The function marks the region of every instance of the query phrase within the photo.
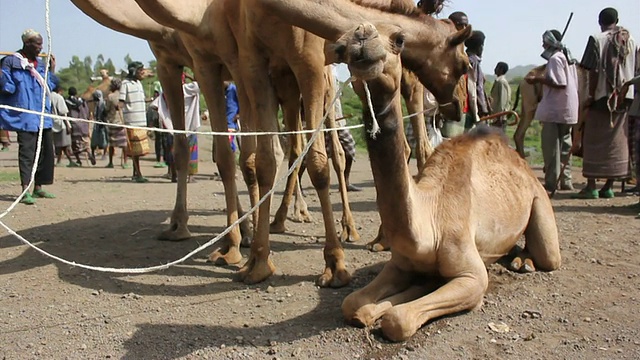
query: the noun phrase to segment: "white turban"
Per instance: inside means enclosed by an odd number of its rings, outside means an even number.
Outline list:
[[[23,42],[24,43],[25,43],[32,38],[42,36],[36,30],[32,29],[27,29],[22,33],[21,38]]]

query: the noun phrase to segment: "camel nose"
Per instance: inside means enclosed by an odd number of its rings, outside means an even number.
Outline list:
[[[377,34],[377,30],[372,24],[368,23],[363,23],[358,26],[355,31],[354,36],[355,36],[357,40],[361,41],[366,40],[373,37]]]

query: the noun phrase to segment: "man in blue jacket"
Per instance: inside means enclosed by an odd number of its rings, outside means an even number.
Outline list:
[[[41,112],[43,95],[46,96],[45,113],[51,113],[50,91],[57,86],[58,80],[53,73],[55,69],[55,59],[51,55],[49,77],[46,83],[44,78],[46,66],[44,59],[38,60],[38,56],[42,49],[43,40],[41,35],[34,30],[28,29],[22,35],[23,47],[14,54],[6,57],[1,61],[0,84],[0,104]],[[19,146],[19,168],[22,187],[23,191],[28,187],[35,162],[36,150],[40,125],[40,116],[16,110],[0,108],[0,128],[16,132]],[[42,189],[42,185],[49,185],[53,183],[54,175],[54,150],[52,129],[52,118],[44,117],[43,135],[40,156],[35,177],[35,186],[32,194],[26,193],[21,202],[30,205],[35,203],[34,197],[45,198],[54,198],[54,195]]]

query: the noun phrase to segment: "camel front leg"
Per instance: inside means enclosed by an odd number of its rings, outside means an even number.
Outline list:
[[[371,326],[384,312],[382,307],[378,308],[379,301],[404,291],[410,287],[412,278],[410,273],[399,268],[392,260],[386,263],[381,272],[367,286],[352,293],[345,298],[342,304],[342,311],[344,319],[349,323],[356,326]]]
[[[278,130],[277,123],[277,101],[268,74],[266,61],[257,54],[253,52],[240,57],[248,60],[241,70],[248,97],[251,101],[251,116],[258,121],[258,131],[265,132],[274,132]],[[275,272],[275,268],[270,259],[270,249],[269,236],[271,195],[259,206],[259,213],[249,259],[239,272],[239,279],[248,284],[254,284],[265,280]],[[275,144],[273,136],[259,136],[257,142],[257,150],[255,159],[256,171],[256,178],[261,199],[273,188],[276,172],[276,161],[274,151]]]
[[[208,105],[210,113],[210,121],[213,132],[226,132],[228,127],[226,118],[224,92],[222,77],[223,66],[208,63],[202,59],[198,59],[197,65],[194,70]],[[227,136],[217,136],[214,138],[216,151],[214,155],[223,184],[225,197],[227,220],[227,227],[236,222],[239,217],[239,208],[238,195],[235,178],[236,172],[235,160]],[[237,225],[226,235],[226,244],[209,255],[208,260],[219,265],[237,264],[243,259],[240,252],[241,234]]]
[[[277,92],[281,102],[283,111],[283,118],[285,125],[285,129],[289,131],[298,131],[302,129],[300,117],[300,92],[292,72],[288,70],[271,76],[278,76],[277,87]],[[287,218],[288,210],[295,190],[297,185],[300,166],[298,165],[290,175],[289,175],[281,204],[276,213],[273,221],[270,226],[270,233],[284,233],[286,229],[285,223]],[[302,138],[301,134],[293,134],[289,136],[289,168],[300,155],[302,151]]]
[[[430,294],[409,302],[394,306],[386,311],[382,318],[381,327],[384,336],[392,341],[404,341],[413,335],[423,325],[428,321],[442,316],[468,310],[476,309],[482,305],[483,296],[488,286],[488,275],[484,264],[474,245],[472,238],[468,238],[462,247],[456,245],[454,240],[448,241],[444,240],[438,255],[440,274],[447,280],[445,284]]]
[[[309,223],[313,221],[311,216],[308,210],[307,204],[304,199],[300,183],[300,177],[296,182],[295,192],[294,207],[294,212],[292,220],[296,222],[300,222]]]
[[[428,158],[433,152],[433,148],[428,138],[424,115],[424,89],[422,85],[415,76],[407,70],[403,70],[401,86],[401,91],[409,114],[416,114],[410,117],[410,120],[416,144],[415,154],[417,165],[418,173],[421,173],[425,166]]]
[[[342,287],[350,282],[351,276],[346,269],[343,249],[336,232],[335,224],[329,190],[330,181],[329,166],[324,143],[324,137],[320,133],[310,148],[305,160],[307,171],[316,190],[321,204],[326,240],[324,249],[325,269],[317,281],[318,285],[322,287]],[[296,76],[303,97],[305,121],[307,129],[316,129],[322,120],[324,92],[323,62],[305,64],[303,68],[297,69]]]
[[[351,210],[348,196],[346,180],[344,170],[345,172],[346,160],[344,150],[339,141],[338,134],[335,130],[330,133],[333,151],[331,157],[335,172],[338,179],[339,187],[343,209],[343,213],[341,222],[342,226],[342,231],[340,235],[340,241],[355,242],[360,241],[360,236],[357,231]],[[333,124],[335,129],[335,121],[331,121]]]
[[[192,237],[187,227],[188,218],[187,203],[187,183],[189,152],[188,143],[185,134],[176,134],[174,137],[174,159],[177,172],[177,188],[175,205],[171,217],[169,229],[165,230],[159,234],[158,238],[162,240],[177,241],[187,239]],[[157,69],[159,78],[163,86],[165,97],[168,104],[174,129],[181,130],[185,129],[184,97],[182,89],[181,80],[182,67],[180,67],[162,62]]]

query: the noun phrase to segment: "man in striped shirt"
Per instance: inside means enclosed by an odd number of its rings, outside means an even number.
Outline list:
[[[133,62],[128,65],[128,76],[122,82],[119,99],[123,112],[124,123],[131,126],[146,127],[146,111],[144,90],[140,80],[144,78],[145,73],[143,64],[140,62]],[[149,147],[147,135],[147,131],[143,129],[127,129],[128,153],[133,159],[133,180],[140,183],[148,182],[148,179],[142,176],[139,161],[140,157],[149,153]]]

